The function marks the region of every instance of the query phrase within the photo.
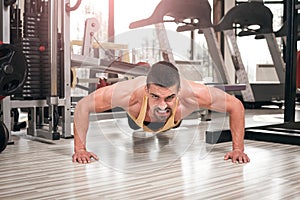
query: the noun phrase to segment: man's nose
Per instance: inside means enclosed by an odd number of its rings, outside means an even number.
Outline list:
[[[159,103],[159,109],[164,110],[168,107],[167,103],[163,100]]]

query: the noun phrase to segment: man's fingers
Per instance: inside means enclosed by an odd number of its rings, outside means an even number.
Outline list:
[[[99,160],[98,156],[95,154],[91,152],[90,154],[90,158],[92,158],[96,160]]]
[[[232,158],[232,162],[235,163],[236,163],[237,160],[238,162],[238,156],[235,154],[233,154]]]
[[[77,155],[75,153],[72,157],[72,161],[75,162],[79,162],[79,159]]]
[[[243,153],[241,154],[237,154],[233,152],[229,152],[225,154],[224,159],[225,160],[231,159],[233,163],[246,163],[250,162],[250,160],[247,154]]]
[[[224,160],[227,160],[231,158],[231,154],[230,153],[226,153],[224,157]]]
[[[91,158],[96,159],[94,160],[98,160],[99,159],[96,154],[95,154],[91,152],[85,152],[83,153],[76,153],[72,156],[72,160],[73,162],[77,162],[83,164],[89,163],[91,162]]]
[[[245,154],[244,157],[244,162],[246,163],[250,162],[250,160],[247,154]]]
[[[87,164],[85,163],[90,163],[91,162],[90,157],[89,155],[85,155],[81,158],[82,162],[82,163]]]
[[[238,159],[239,164],[240,163],[244,163],[244,157],[242,156],[241,155]]]
[[[242,154],[244,155],[240,155],[236,160],[237,161],[241,164],[242,163],[246,163],[250,162],[250,160],[246,154]]]

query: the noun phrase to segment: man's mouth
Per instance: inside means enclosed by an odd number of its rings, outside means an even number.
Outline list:
[[[158,113],[160,115],[168,115],[169,114],[171,110],[168,108],[164,110],[158,109],[156,109],[156,113]]]

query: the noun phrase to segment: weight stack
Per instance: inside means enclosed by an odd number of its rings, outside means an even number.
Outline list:
[[[48,2],[39,0],[26,0],[25,5],[23,21],[24,21],[23,30],[23,37],[20,43],[20,47],[21,47],[26,58],[28,65],[28,73],[27,80],[24,85],[16,95],[14,95],[14,98],[20,99],[45,99],[51,95],[51,73],[50,52],[51,48],[48,41],[48,17]],[[61,40],[59,37],[58,42],[57,69],[57,86],[58,96],[62,96],[61,93],[61,88],[60,86],[62,77],[61,74],[62,70],[61,69],[62,65],[61,58]]]
[[[20,16],[21,13],[19,7],[15,6],[11,6],[10,9],[10,43],[13,44],[17,43],[22,37],[22,22]]]

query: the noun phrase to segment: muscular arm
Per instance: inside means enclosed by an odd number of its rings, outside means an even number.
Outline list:
[[[225,109],[228,114],[229,112],[229,120],[230,128],[232,136],[232,146],[233,150],[239,150],[243,152],[244,150],[244,133],[245,125],[244,108],[242,104],[238,99],[233,96],[226,94],[226,105]]]
[[[228,95],[228,97],[226,97],[226,112],[229,113],[229,119],[230,127],[232,138],[232,151],[227,153],[224,157],[225,160],[231,159],[232,161],[233,162],[246,163],[250,161],[249,157],[244,152],[244,133],[245,125],[244,108],[242,104],[239,100],[232,96]]]
[[[86,137],[89,125],[89,117],[90,113],[97,112],[102,112],[112,108],[111,102],[112,100],[112,93],[114,89],[114,86],[109,86],[97,90],[89,95],[80,100],[76,106],[74,114],[74,150],[73,161],[76,162],[85,163],[90,162],[90,158],[99,159],[96,155],[90,152],[87,152],[86,147]]]
[[[145,77],[139,77],[134,79],[114,84],[115,85],[107,86],[97,90],[89,95],[80,100],[76,106],[74,116],[74,147],[73,162],[85,163],[89,163],[91,160],[91,158],[98,159],[96,155],[86,150],[86,138],[88,130],[89,124],[89,117],[90,113],[97,112],[102,112],[110,109],[117,106],[129,111],[129,101],[134,91],[141,87],[145,84]]]
[[[220,112],[225,112],[229,114],[229,122],[232,138],[232,151],[226,154],[224,158],[225,160],[230,159],[234,162],[245,163],[251,161],[248,157],[244,152],[244,133],[245,125],[244,108],[242,104],[236,97],[232,96],[221,90],[213,87],[209,87],[199,84],[192,84],[192,88],[194,88],[194,92],[196,91],[195,95],[198,100],[199,106],[204,107],[208,109]]]

